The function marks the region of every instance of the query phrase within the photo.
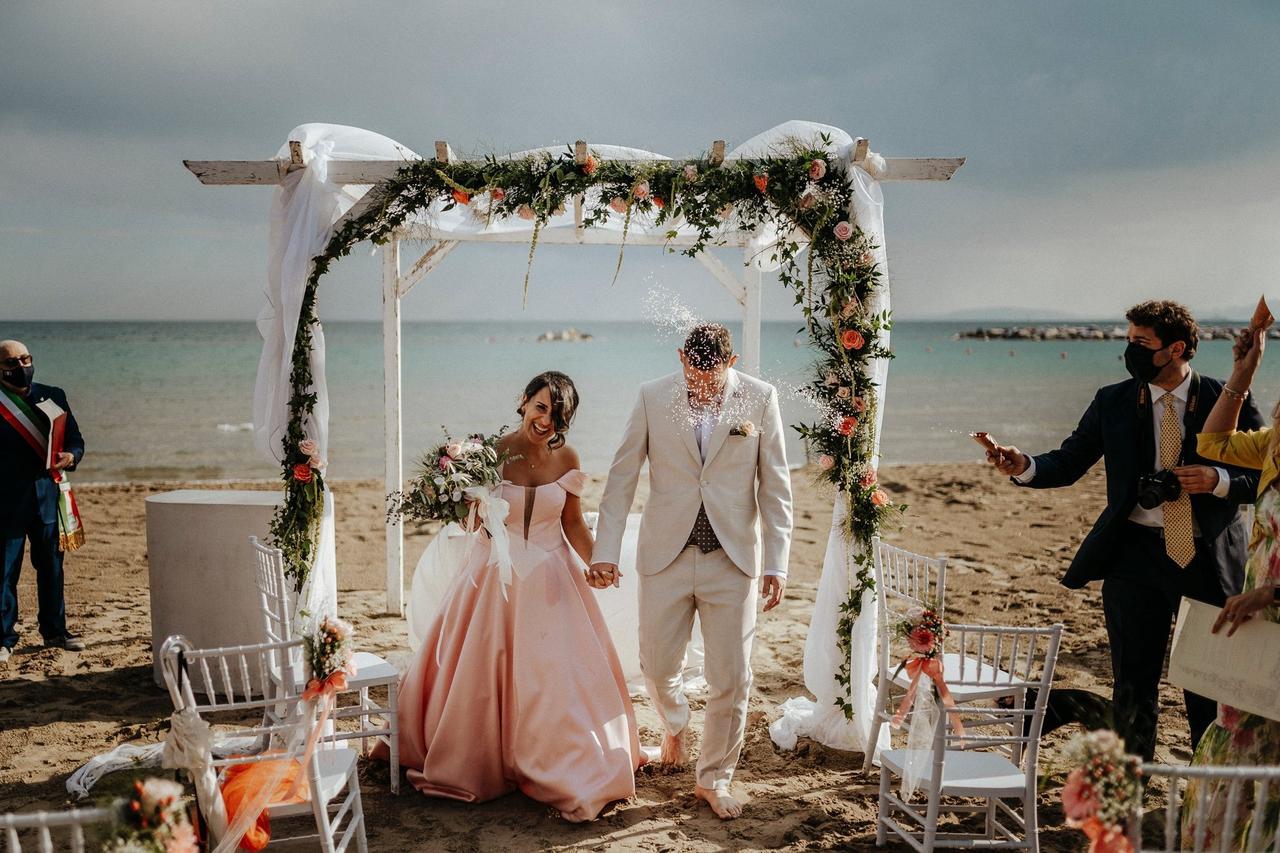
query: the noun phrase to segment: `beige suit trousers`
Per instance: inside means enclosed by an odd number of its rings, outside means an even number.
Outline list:
[[[757,581],[740,571],[721,549],[703,555],[696,547],[687,547],[666,568],[652,575],[639,575],[639,632],[640,662],[648,693],[663,719],[668,733],[677,734],[689,724],[690,710],[684,692],[682,670],[696,612],[700,619],[705,651],[705,676],[709,687],[701,745],[696,770],[697,785],[708,789],[727,788],[744,744],[748,702],[752,681],[750,658],[758,598]]]

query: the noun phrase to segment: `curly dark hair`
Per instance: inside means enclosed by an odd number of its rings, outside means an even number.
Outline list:
[[[544,388],[548,389],[551,399],[551,417],[555,434],[548,442],[548,447],[553,450],[565,445],[565,436],[575,415],[579,402],[579,396],[575,385],[570,377],[558,371],[546,371],[535,376],[527,385],[523,393],[522,400],[516,411],[523,419],[524,413],[524,402],[530,399]]]
[[[709,370],[723,364],[727,363],[733,354],[733,342],[731,333],[724,325],[717,323],[704,323],[696,326],[689,332],[684,342],[683,351],[690,365],[699,370]]]
[[[1179,341],[1185,342],[1185,348],[1182,358],[1189,361],[1194,357],[1199,339],[1199,326],[1188,308],[1180,303],[1169,300],[1150,300],[1134,306],[1127,311],[1125,317],[1132,325],[1152,328],[1165,347]]]

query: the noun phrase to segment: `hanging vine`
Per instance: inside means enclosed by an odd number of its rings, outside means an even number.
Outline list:
[[[837,677],[845,691],[837,701],[848,717],[854,712],[847,701],[852,623],[859,613],[864,592],[874,588],[870,542],[890,514],[899,511],[877,484],[873,451],[878,392],[868,367],[874,359],[892,357],[881,341],[891,322],[887,312],[870,313],[865,307],[882,282],[875,247],[852,218],[853,192],[845,163],[831,161],[825,136],[819,149],[793,143],[791,150],[772,157],[714,162],[706,158],[683,161],[601,161],[592,153],[580,164],[570,148],[558,156],[542,153],[519,159],[443,163],[412,161],[372,190],[374,204],[339,228],[313,262],[304,294],[292,358],[290,416],[285,441],[285,501],[272,520],[271,533],[299,590],[313,565],[324,492],[321,467],[306,443],[306,425],[316,405],[310,361],[318,284],[333,264],[365,239],[383,245],[408,218],[438,202],[442,211],[462,207],[483,222],[514,216],[534,222],[524,288],[527,295],[538,236],[547,222],[580,195],[584,197],[583,228],[598,226],[612,216],[623,216],[624,236],[637,216],[675,238],[680,228],[696,237],[682,253],[692,256],[722,242],[727,233],[772,226],[782,237],[772,251],[781,283],[793,292],[816,356],[813,377],[806,387],[821,412],[817,422],[793,426],[816,455],[819,475],[843,494],[848,508],[843,532],[853,544],[851,594],[843,606],[838,638],[844,663]],[[801,242],[789,236],[799,229],[808,245],[808,257],[801,263]]]

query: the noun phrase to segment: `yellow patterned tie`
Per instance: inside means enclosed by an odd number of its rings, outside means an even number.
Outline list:
[[[1163,506],[1166,554],[1182,568],[1186,567],[1194,557],[1194,540],[1192,514],[1189,496],[1184,490],[1175,501],[1166,502]],[[1182,437],[1178,419],[1174,406],[1175,396],[1171,393],[1166,393],[1161,398],[1164,408],[1161,424],[1160,439],[1160,466],[1165,469],[1170,469],[1178,465],[1181,453]]]

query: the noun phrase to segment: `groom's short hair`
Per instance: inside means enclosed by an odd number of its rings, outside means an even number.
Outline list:
[[[1126,319],[1134,325],[1151,328],[1162,343],[1166,347],[1178,341],[1184,342],[1185,348],[1182,358],[1189,361],[1194,357],[1199,339],[1199,327],[1189,309],[1180,303],[1169,300],[1150,300],[1134,306],[1126,312]]]
[[[690,365],[699,370],[709,370],[727,363],[733,355],[733,342],[731,334],[724,325],[717,323],[704,323],[696,326],[690,331],[685,340],[683,351]]]

